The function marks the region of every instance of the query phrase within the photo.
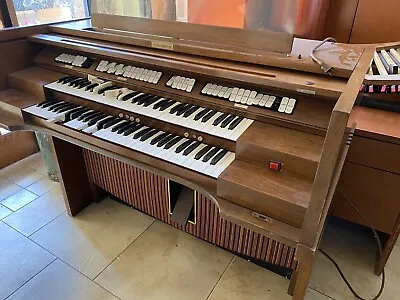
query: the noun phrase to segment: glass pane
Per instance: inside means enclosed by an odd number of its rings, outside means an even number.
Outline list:
[[[88,16],[87,0],[13,0],[16,13],[18,20],[20,26],[24,26],[31,25],[69,20],[83,18]]]
[[[97,13],[106,14],[153,19],[166,20],[208,25],[257,30],[270,30],[290,33],[294,32],[296,21],[298,0],[92,0],[92,9],[93,13]]]

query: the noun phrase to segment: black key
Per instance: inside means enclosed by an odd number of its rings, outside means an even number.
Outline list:
[[[68,85],[74,87],[81,83],[82,82],[86,81],[88,79],[84,78],[79,78],[79,79],[71,81]]]
[[[98,130],[103,129],[104,125],[110,121],[117,119],[118,118],[111,116],[109,116],[103,120],[101,120],[101,121],[97,123],[97,128],[100,129]]]
[[[59,83],[62,83],[63,81],[68,79],[72,77],[75,77],[73,76],[67,76],[63,77],[56,81]]]
[[[236,128],[242,121],[245,118],[241,117],[237,117],[229,126],[228,130],[232,130]]]
[[[152,145],[154,145],[159,142],[170,134],[166,133],[162,133],[162,134],[158,136],[153,139],[152,140],[150,143]]]
[[[233,115],[231,115],[228,117],[222,122],[220,127],[222,128],[226,128],[235,118],[235,116]]]
[[[97,83],[93,83],[89,85],[85,88],[85,91],[88,91],[93,92],[93,89],[100,84]]]
[[[198,110],[199,107],[198,106],[194,106],[189,109],[187,110],[186,111],[183,115],[184,118],[188,118],[190,116],[197,110]]]
[[[160,131],[156,129],[152,129],[152,130],[142,136],[141,135],[140,141],[145,141]]]
[[[211,161],[211,165],[216,165],[228,152],[228,151],[223,149],[223,150],[220,151]]]
[[[154,103],[160,99],[160,97],[156,96],[154,98],[150,99],[149,100],[145,102],[144,107],[147,107]]]
[[[76,84],[76,86],[78,89],[82,89],[82,88],[87,86],[91,84],[91,82],[86,79],[78,84]]]
[[[177,105],[172,108],[169,113],[172,114],[173,114],[179,110],[181,108],[185,106],[185,104],[183,103],[181,103]]]
[[[176,103],[177,102],[173,100],[169,100],[168,102],[164,104],[160,107],[160,111],[163,111],[170,107]]]
[[[130,128],[124,132],[124,136],[127,136],[138,130],[144,126],[144,125],[137,123],[135,124]]]
[[[60,83],[65,84],[67,84],[72,81],[80,78],[81,77],[71,76],[70,77],[65,79],[60,82]]]
[[[147,99],[147,98],[149,95],[142,93],[137,94],[134,98],[133,96],[131,103],[136,103],[143,99],[143,98],[146,99]]]
[[[138,95],[138,96],[133,98],[131,102],[132,103],[138,103],[147,99],[150,97],[151,97],[151,95],[145,94],[140,94],[142,95]]]
[[[190,154],[192,152],[199,146],[201,145],[201,142],[196,142],[194,143],[184,150],[183,155],[186,156]]]
[[[92,112],[84,116],[83,115],[81,120],[81,118],[77,119],[80,120],[84,122],[88,122],[89,121],[93,118],[97,117],[98,116],[103,114],[101,112],[97,112],[95,111],[93,112]]]
[[[229,114],[225,113],[221,115],[216,119],[214,120],[213,124],[214,126],[218,126],[223,120],[229,116]]]
[[[217,112],[217,111],[212,110],[209,112],[203,117],[201,122],[204,123],[206,122],[214,116]]]
[[[49,111],[55,111],[56,109],[64,107],[64,106],[69,104],[70,103],[62,102],[60,103],[59,103],[49,107],[48,108]]]
[[[172,134],[169,135],[158,142],[157,147],[162,147],[176,136]]]
[[[122,123],[117,126],[113,127],[111,131],[114,132],[118,131],[120,129],[126,125],[131,123],[128,121],[126,121]]]
[[[121,134],[128,130],[129,129],[134,125],[137,123],[129,122],[119,128],[117,132],[117,134]]]
[[[75,119],[79,117],[86,112],[90,110],[89,109],[84,107],[80,108],[77,108],[76,110],[68,112],[65,117],[67,118],[65,119],[71,120]]]
[[[95,117],[90,119],[88,123],[88,127],[89,126],[95,125],[98,121],[102,120],[103,121],[107,121],[102,119],[106,118],[106,116],[105,114],[101,114]],[[109,118],[109,117],[107,118],[108,120]]]
[[[122,121],[122,119],[118,118],[114,119],[116,120],[111,120],[104,124],[103,129],[106,129]]]
[[[54,100],[50,101],[46,101],[40,105],[42,108],[45,108],[53,105],[57,103],[58,103],[62,102],[58,100]]]
[[[165,104],[168,103],[169,100],[168,99],[164,99],[156,103],[153,107],[153,109],[158,109]]]
[[[206,146],[195,155],[195,159],[198,160],[209,151],[212,147],[213,146]]]
[[[185,149],[191,145],[193,141],[192,140],[188,140],[182,144],[178,147],[176,148],[175,152],[178,153],[182,152]]]
[[[149,127],[147,128],[146,128],[140,131],[133,136],[133,139],[137,139],[141,137],[145,134],[146,134],[152,130],[153,129]]]
[[[120,88],[120,87],[113,85],[108,87],[102,88],[96,93],[100,95],[101,95],[105,92],[111,90],[117,89]]]
[[[135,91],[126,95],[121,98],[121,101],[126,101],[139,94],[139,92]]]
[[[179,136],[177,136],[175,137],[167,143],[166,144],[164,147],[164,149],[169,150],[169,149],[183,139]]]
[[[62,108],[57,109],[56,111],[59,113],[61,113],[69,110],[75,108],[77,108],[77,105],[71,104]]]
[[[205,108],[203,110],[196,114],[195,118],[193,119],[196,121],[197,121],[201,118],[205,116],[210,110],[211,109]]]
[[[148,103],[146,102],[150,100],[155,96],[153,95],[149,95],[151,94],[147,95],[144,97],[140,97],[142,98],[138,101],[137,102],[138,105],[142,105]]]
[[[178,110],[176,115],[179,116],[181,116],[187,111],[193,107],[193,105],[189,104],[188,104],[182,108]]]
[[[203,162],[207,162],[221,149],[216,148],[214,148],[205,155],[202,160]]]

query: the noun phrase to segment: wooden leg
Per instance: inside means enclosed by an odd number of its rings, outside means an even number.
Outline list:
[[[380,275],[381,275],[386,264],[395,245],[400,233],[400,214],[396,222],[392,233],[384,244],[382,245],[383,249],[382,257],[379,256],[376,262],[375,269],[375,274],[379,276]]]
[[[312,265],[304,264],[299,262],[298,271],[296,282],[293,293],[293,300],[303,300],[305,296],[307,289],[310,277],[311,277],[312,269]]]
[[[296,285],[298,274],[298,270],[295,270],[290,281],[288,290],[288,294],[292,296],[293,296],[295,287]]]
[[[96,196],[95,188],[91,188],[89,183],[83,155],[82,148],[57,138],[53,138],[53,147],[52,148],[55,160],[59,178],[65,202],[69,215],[74,216],[95,200]]]

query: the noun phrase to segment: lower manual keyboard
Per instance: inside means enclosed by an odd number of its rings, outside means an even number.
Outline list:
[[[142,124],[109,115],[81,106],[58,100],[51,100],[24,109],[24,111],[43,118],[51,122],[59,122],[64,126],[90,134],[96,137],[166,161],[186,168],[211,177],[216,178],[232,163],[235,158],[235,154],[227,150],[205,144],[201,142],[192,140],[160,130],[146,126]]]

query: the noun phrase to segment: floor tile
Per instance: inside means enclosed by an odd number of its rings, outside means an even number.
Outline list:
[[[205,242],[166,224],[157,221],[147,230],[106,269],[95,281],[121,299],[169,299],[178,300],[183,299],[187,300],[206,299],[233,257],[230,253]]]
[[[10,215],[12,212],[11,210],[0,204],[0,220]]]
[[[14,211],[15,211],[35,200],[38,196],[31,192],[23,189],[1,201],[1,204]]]
[[[4,299],[40,271],[54,259],[54,256],[49,253],[5,224],[0,222],[0,287],[0,299]]]
[[[23,234],[27,236],[31,235],[33,233],[64,212],[66,208],[64,202],[61,189],[53,189],[53,190],[38,198],[24,207],[20,209],[13,214],[3,219],[3,221]]]
[[[23,162],[25,161],[21,160],[0,170],[0,175],[11,180],[15,179],[15,178],[21,174],[21,172],[26,171],[32,170],[29,165]]]
[[[292,298],[286,293],[289,285],[289,280],[274,273],[249,262],[236,256],[225,272],[208,299],[211,300],[240,300],[244,299],[253,300],[263,299],[268,300],[289,300]],[[305,300],[329,300],[329,298],[309,288]]]
[[[20,174],[15,174],[14,180],[13,178],[12,181],[21,187],[25,188],[29,186],[43,178],[46,176],[32,169],[28,169],[30,170],[24,170],[19,173]]]
[[[400,281],[400,247],[396,245],[393,249],[388,261],[386,267],[390,269],[394,272],[398,274],[397,275]]]
[[[34,300],[76,300],[74,299],[96,300],[117,299],[117,298],[69,266],[57,259],[36,276],[30,281],[22,287],[9,298],[6,300],[23,300],[27,299]]]
[[[1,183],[0,184],[0,201],[1,201],[14,194],[17,192],[22,190],[23,189],[14,183],[8,180],[5,181]]]
[[[65,213],[32,235],[32,239],[87,276],[93,278],[97,275],[152,223],[154,219],[150,217],[109,199],[105,199],[100,203],[91,205],[75,217],[73,218],[69,216]]]
[[[354,297],[346,286],[331,262],[321,254],[319,254],[315,265],[309,286],[318,291],[335,299],[346,300],[353,300]],[[368,299],[372,299],[378,291],[381,283],[381,278],[373,273],[374,262],[370,262],[370,266],[369,270],[354,266],[351,261],[344,257],[335,257],[335,259],[354,288],[361,296]],[[399,278],[390,268],[386,268],[386,272],[387,278],[384,292],[379,299],[388,300],[397,299],[398,294],[400,293]]]
[[[59,183],[51,181],[47,176],[45,177],[33,184],[27,187],[26,188],[26,189],[39,196],[40,196],[46,193],[56,187],[59,186]]]

